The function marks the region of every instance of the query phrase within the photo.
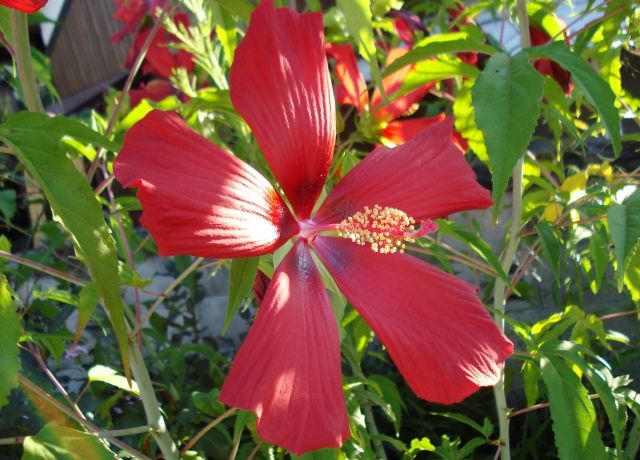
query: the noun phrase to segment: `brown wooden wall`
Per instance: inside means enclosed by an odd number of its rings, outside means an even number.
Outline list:
[[[124,25],[112,18],[115,7],[112,0],[68,0],[60,20],[49,51],[54,82],[63,100],[83,92],[92,92],[91,88],[101,87],[105,83],[115,80],[124,73],[123,63],[132,41],[131,35],[118,44],[113,43],[110,38]]]

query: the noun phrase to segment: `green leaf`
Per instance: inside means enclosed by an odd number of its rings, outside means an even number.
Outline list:
[[[0,376],[0,409],[8,402],[8,396],[12,389],[18,387],[18,372],[20,368],[19,351],[18,342],[22,333],[22,329],[20,319],[8,288],[6,278],[0,273]]]
[[[621,151],[620,119],[618,110],[615,106],[615,96],[609,85],[600,77],[586,61],[571,51],[567,45],[560,41],[555,41],[542,46],[529,48],[524,51],[532,58],[547,58],[555,61],[571,73],[572,80],[594,106],[598,113],[612,142],[616,158],[620,155]]]
[[[463,226],[452,221],[442,220],[438,220],[438,232],[448,235],[466,244],[484,260],[488,263],[495,269],[498,276],[511,287],[511,281],[502,266],[490,245],[481,238],[467,231],[463,230]]]
[[[95,365],[88,370],[88,378],[89,382],[102,382],[129,392],[135,395],[139,395],[140,393],[137,383],[132,380],[130,386],[126,378],[121,375],[115,370],[109,367],[102,365]]]
[[[413,90],[418,88],[429,82],[433,82],[461,76],[472,78],[476,76],[479,72],[476,68],[461,61],[459,58],[446,55],[439,55],[436,59],[418,62],[414,67],[406,76],[399,91],[393,94],[394,98],[402,96]]]
[[[77,305],[78,309],[78,323],[76,328],[76,332],[74,340],[77,344],[81,335],[93,314],[99,302],[100,296],[94,282],[91,282],[83,287],[79,293]]]
[[[219,401],[219,396],[220,390],[217,388],[213,388],[210,392],[206,393],[195,391],[191,393],[191,399],[195,408],[204,413],[212,417],[216,417],[222,414],[225,410],[224,404]]]
[[[15,214],[16,210],[16,194],[15,190],[11,189],[8,189],[0,191],[0,213],[2,213],[5,218],[9,223]]]
[[[372,78],[385,100],[386,96],[382,82],[382,77],[377,56],[373,30],[371,9],[369,0],[337,0],[338,7],[343,11],[349,33],[356,41],[359,53],[369,64]]]
[[[259,257],[245,258],[235,259],[231,261],[229,286],[228,293],[228,301],[223,330],[223,334],[227,331],[235,313],[240,306],[242,302],[249,294],[253,285],[259,263]]]
[[[607,213],[607,218],[611,240],[614,245],[614,251],[617,263],[618,284],[619,290],[621,290],[624,276],[629,261],[639,246],[640,240],[640,189],[637,189],[634,193],[627,197],[621,204],[617,203],[612,203],[609,207]]]
[[[396,60],[386,68],[383,74],[386,76],[396,71],[405,66],[419,62],[436,55],[443,54],[453,54],[463,52],[480,52],[488,54],[492,54],[496,52],[496,48],[471,38],[468,34],[461,32],[439,34],[426,38],[419,43],[412,49],[404,55]]]
[[[636,304],[640,303],[640,251],[636,251],[634,255],[629,259],[629,263],[626,271],[624,277],[624,283],[631,295],[632,299]]]
[[[493,430],[493,426],[490,422],[487,424],[488,419],[485,418],[484,425],[481,425],[470,418],[464,414],[448,412],[434,412],[431,414],[444,417],[460,422],[474,429],[487,438],[492,434]]]
[[[246,22],[248,22],[254,7],[253,7],[249,1],[245,0],[209,0],[210,3],[216,3],[233,15],[239,17]]]
[[[608,458],[598,430],[595,410],[586,390],[579,378],[564,361],[556,357],[550,356],[542,356],[541,360],[542,376],[547,389],[550,405],[550,409],[558,455],[561,460],[582,460],[586,458],[593,460],[603,460]]]
[[[34,436],[29,436],[25,438],[23,446],[24,450],[22,460],[82,460],[86,459],[97,460],[116,460],[116,455],[105,447],[96,436],[54,423],[48,423]]]
[[[553,228],[550,224],[541,222],[536,227],[537,232],[541,242],[543,255],[547,262],[555,280],[558,282],[560,281],[560,274],[561,254],[562,244],[556,236]]]
[[[598,370],[594,368],[575,351],[573,349],[573,344],[569,342],[561,342],[552,350],[550,344],[544,348],[546,354],[562,357],[571,363],[577,365],[596,391],[608,417],[614,435],[616,447],[620,453],[624,435],[625,424],[619,417],[619,408],[613,390],[606,380]]]
[[[464,81],[457,94],[452,108],[455,120],[455,129],[467,140],[469,147],[483,163],[488,164],[488,155],[486,151],[484,136],[481,130],[477,127],[476,123],[475,112],[472,104],[471,89],[476,80],[468,79]]]
[[[491,57],[482,73],[478,77],[472,89],[472,98],[477,124],[483,132],[492,171],[493,187],[493,198],[497,209],[502,195],[516,163],[525,153],[540,113],[540,106],[543,90],[543,78],[529,63],[526,54],[520,53],[513,58],[501,52]]]
[[[80,123],[63,117],[50,118],[39,113],[18,113],[8,117],[7,122],[0,126],[0,139],[12,146],[21,162],[42,189],[53,211],[55,217],[71,234],[76,251],[90,270],[97,289],[102,298],[118,340],[124,369],[128,378],[130,373],[127,332],[119,286],[118,263],[115,244],[106,223],[100,206],[86,180],[67,157],[59,142],[65,134],[83,142],[96,144],[117,151],[117,145]]]
[[[396,431],[396,435],[399,435],[402,418],[402,410],[404,406],[401,395],[400,394],[395,383],[384,375],[375,375],[367,376],[367,384],[372,387],[377,391],[384,401],[388,403],[390,411],[389,412],[385,411],[393,423]]]

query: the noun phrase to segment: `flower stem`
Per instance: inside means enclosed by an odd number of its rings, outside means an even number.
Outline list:
[[[523,156],[519,159],[514,167],[512,175],[512,199],[511,226],[506,249],[500,262],[504,270],[507,274],[515,258],[520,239],[522,211],[523,175],[524,162]],[[503,371],[500,380],[494,387],[494,393],[499,424],[499,435],[503,447],[500,451],[500,460],[510,460],[509,410],[506,399],[505,376]],[[517,9],[522,48],[530,47],[528,16],[526,8],[526,0],[517,0]],[[504,313],[505,309],[507,288],[505,282],[497,277],[494,288],[494,307],[497,312]],[[505,328],[504,315],[496,315],[495,321],[503,332]]]
[[[12,10],[11,13],[11,22],[13,34],[14,55],[18,77],[20,81],[23,93],[24,101],[29,111],[44,113],[44,108],[40,96],[32,60],[31,53],[28,30],[28,23],[27,14]]]

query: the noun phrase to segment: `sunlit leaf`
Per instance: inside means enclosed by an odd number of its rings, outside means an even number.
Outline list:
[[[472,91],[472,98],[478,127],[483,131],[492,170],[493,186],[493,198],[497,207],[516,162],[524,155],[539,116],[543,85],[543,79],[528,61],[526,54],[520,53],[513,57],[499,52],[491,57],[482,73],[478,77]]]
[[[640,243],[640,189],[637,189],[634,193],[627,197],[621,204],[617,203],[612,203],[608,209],[607,214],[607,218],[611,240],[614,245],[614,251],[617,263],[618,286],[621,290],[625,272],[630,259],[637,250]]]
[[[240,306],[243,300],[249,295],[255,279],[259,261],[258,257],[246,258],[235,259],[231,261],[230,270],[230,276],[228,296],[228,302],[223,329],[223,333],[227,330],[232,320],[235,313]]]
[[[26,436],[23,446],[24,452],[21,460],[86,460],[114,460],[117,456],[105,447],[95,435],[83,432],[53,423],[48,423],[34,436]]]
[[[20,366],[18,341],[19,341],[22,331],[20,319],[8,288],[6,278],[0,273],[0,376],[0,409],[9,401],[7,399],[12,389],[17,387],[18,383],[17,377]]]
[[[579,378],[562,359],[552,356],[543,356],[540,360],[543,380],[547,389],[550,405],[550,409],[558,455],[561,460],[583,460],[587,458],[594,460],[603,460],[608,458],[599,433],[595,411],[593,404],[589,398],[587,390],[582,384]]]

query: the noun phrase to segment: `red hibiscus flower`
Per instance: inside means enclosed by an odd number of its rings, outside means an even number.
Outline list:
[[[408,47],[412,47],[414,43],[414,36],[416,32],[421,31],[426,34],[428,32],[417,15],[401,10],[390,10],[386,15],[393,18],[393,25],[399,37]]]
[[[335,106],[323,43],[322,14],[299,14],[287,9],[274,9],[272,0],[262,2],[253,12],[247,34],[237,49],[231,72],[231,100],[249,125],[290,206],[260,172],[192,131],[175,113],[152,111],[129,131],[113,168],[117,178],[125,187],[136,187],[144,211],[140,222],[148,228],[162,255],[186,254],[216,258],[248,257],[270,253],[292,238],[295,243],[273,274],[250,332],[235,357],[219,398],[226,404],[255,412],[259,436],[298,454],[325,447],[338,447],[350,436],[342,387],[338,327],[312,251],[316,253],[345,295],[377,334],[413,391],[422,399],[451,404],[499,380],[503,362],[512,352],[512,345],[496,326],[477,297],[474,287],[416,258],[395,250],[407,241],[433,229],[430,219],[465,209],[485,208],[491,204],[488,192],[477,184],[474,174],[451,140],[451,123],[447,120],[431,126],[407,143],[394,149],[376,148],[335,186],[316,212],[312,212],[327,178],[335,144]],[[414,219],[424,224],[420,230],[413,230]]]
[[[117,20],[125,23],[121,30],[111,37],[113,42],[120,42],[126,36],[136,31],[139,25],[147,15],[153,15],[158,7],[163,7],[167,0],[114,0],[116,8],[113,17]]]
[[[130,109],[136,107],[144,98],[155,102],[159,102],[167,97],[178,93],[169,80],[164,80],[154,79],[147,83],[142,83],[139,88],[129,90]]]
[[[405,143],[412,138],[423,129],[443,119],[444,115],[428,118],[416,118],[409,120],[396,120],[412,110],[418,101],[434,87],[433,83],[426,84],[400,97],[393,97],[401,88],[408,73],[413,69],[413,65],[406,66],[384,78],[382,82],[387,98],[392,100],[384,105],[380,91],[375,87],[370,100],[364,78],[358,68],[355,54],[352,47],[347,44],[327,44],[325,48],[328,54],[335,59],[335,72],[339,82],[336,89],[336,96],[340,105],[353,105],[360,115],[369,114],[371,118],[365,118],[365,124],[370,124],[365,128],[375,140],[381,138],[387,143],[398,145]],[[407,52],[405,49],[396,48],[389,51],[386,62],[387,66]]]
[[[173,69],[181,67],[186,68],[187,72],[192,72],[194,68],[194,63],[191,54],[183,50],[175,50],[168,47],[172,43],[180,43],[177,38],[164,29],[161,29],[156,35],[152,41],[146,55],[142,68],[142,72],[146,74],[151,74],[166,79],[170,78]],[[129,68],[133,65],[148,36],[151,32],[151,28],[144,28],[138,32],[130,49],[125,62],[125,66]],[[174,20],[176,24],[189,25],[189,20],[187,15],[183,13],[175,14]]]
[[[47,2],[47,0],[0,0],[0,5],[4,6],[21,11],[26,13],[31,14],[35,12],[44,6]]]
[[[568,97],[571,93],[573,88],[573,84],[570,73],[555,62],[548,59],[539,59],[534,62],[534,67],[543,75],[551,76],[562,88]],[[532,46],[537,46],[542,45],[550,41],[551,39],[550,35],[544,30],[531,24],[529,28],[531,43]]]

